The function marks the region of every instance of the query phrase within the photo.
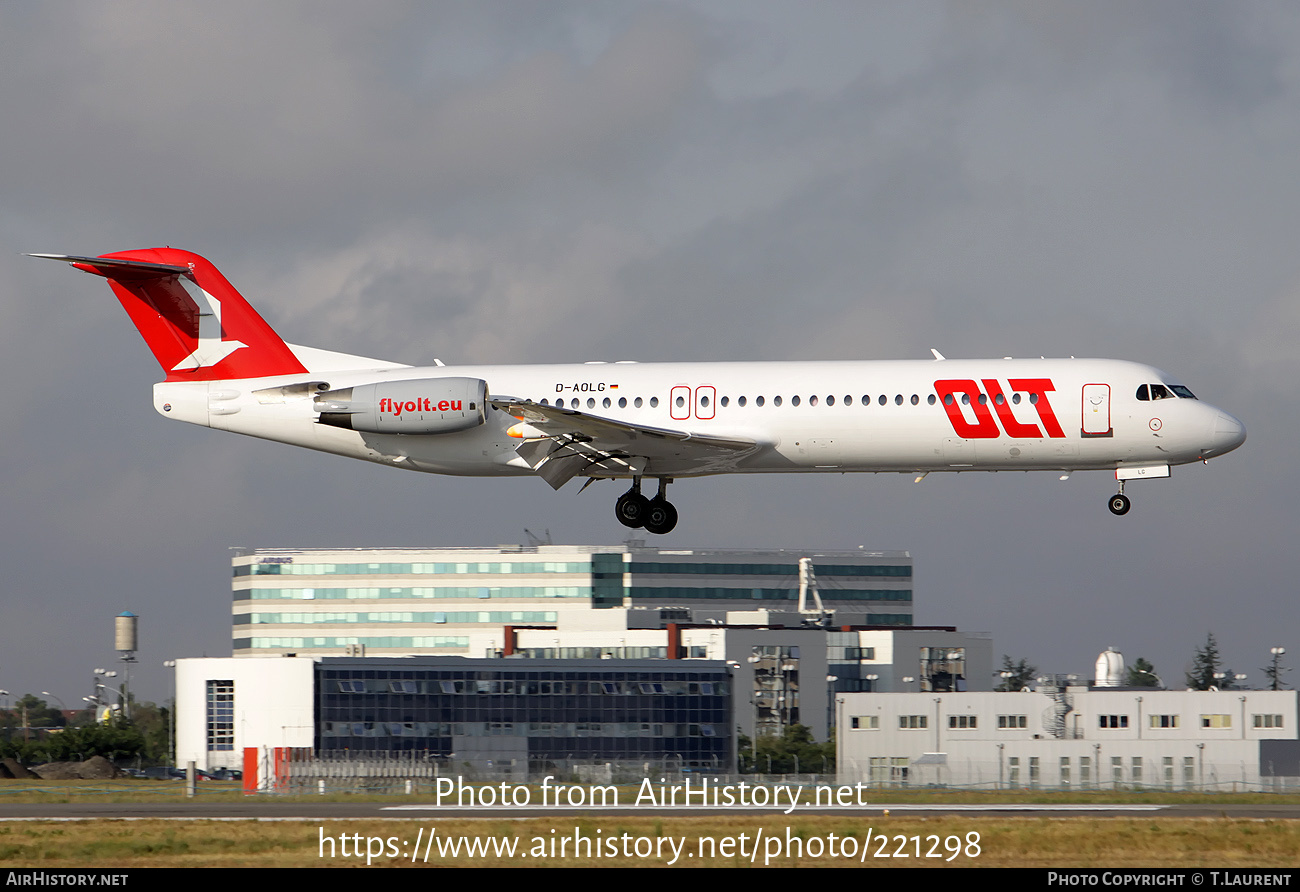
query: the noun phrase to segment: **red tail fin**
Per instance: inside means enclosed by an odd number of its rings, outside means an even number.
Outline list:
[[[168,381],[196,381],[247,378],[306,373],[305,368],[281,339],[209,261],[196,254],[172,248],[155,248],[115,253],[96,257],[57,255],[32,255],[45,258],[65,260],[78,269],[105,277],[163,369]]]

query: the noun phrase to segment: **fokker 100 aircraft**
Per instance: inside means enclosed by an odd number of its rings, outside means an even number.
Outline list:
[[[532,475],[557,489],[574,477],[629,479],[632,486],[617,499],[616,518],[626,526],[666,534],[678,521],[665,489],[676,478],[728,473],[857,472],[1021,471],[1110,470],[1119,482],[1109,510],[1123,516],[1130,508],[1125,481],[1169,476],[1171,466],[1219,457],[1243,444],[1246,429],[1237,418],[1197,399],[1189,389],[1163,371],[1135,362],[1093,359],[947,360],[936,351],[934,360],[652,363],[592,362],[578,364],[416,367],[284,343],[207,259],[183,250],[160,248],[91,256],[36,254],[106,278],[162,367],[166,379],[154,386],[154,406],[164,417],[412,470],[464,476]],[[656,495],[642,495],[646,479],[658,480]]]

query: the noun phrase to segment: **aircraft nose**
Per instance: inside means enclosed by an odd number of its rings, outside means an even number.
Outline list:
[[[1246,433],[1244,425],[1240,420],[1229,414],[1219,411],[1215,420],[1211,437],[1211,447],[1204,452],[1205,456],[1222,455],[1239,447],[1246,440]]]

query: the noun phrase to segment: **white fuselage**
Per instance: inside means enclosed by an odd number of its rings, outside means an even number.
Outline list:
[[[507,432],[518,420],[502,410],[488,409],[484,424],[462,432],[427,435],[361,433],[321,424],[308,390],[275,390],[298,382],[319,382],[331,391],[376,382],[457,376],[483,379],[491,395],[573,408],[586,415],[631,424],[754,441],[758,446],[732,459],[655,458],[639,470],[646,476],[681,477],[720,473],[1114,469],[1173,466],[1224,454],[1244,441],[1244,425],[1230,415],[1191,396],[1172,396],[1177,381],[1153,367],[1125,361],[1086,359],[1009,359],[995,360],[636,363],[399,368],[325,371],[299,376],[155,385],[155,407],[164,415],[197,424],[420,471],[459,475],[533,474],[533,469],[516,452],[522,441]],[[1169,399],[1137,399],[1140,386],[1161,384],[1170,389]],[[631,476],[601,469],[593,476]]]

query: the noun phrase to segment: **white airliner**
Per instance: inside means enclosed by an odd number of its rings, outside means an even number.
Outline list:
[[[615,505],[619,522],[657,534],[673,530],[678,514],[664,493],[672,479],[722,473],[903,472],[1042,470],[1111,470],[1119,483],[1108,507],[1117,516],[1130,510],[1123,484],[1132,479],[1168,477],[1171,466],[1206,460],[1240,447],[1247,435],[1240,420],[1197,399],[1188,388],[1158,369],[1134,362],[1092,359],[947,360],[935,351],[935,360],[690,363],[587,362],[578,365],[412,366],[286,344],[207,260],[190,252],[163,247],[93,257],[37,254],[106,278],[166,373],[154,389],[154,407],[165,417],[417,471],[466,476],[533,475],[557,489],[574,477],[631,479],[631,487]],[[645,477],[659,481],[652,499],[640,492]]]

